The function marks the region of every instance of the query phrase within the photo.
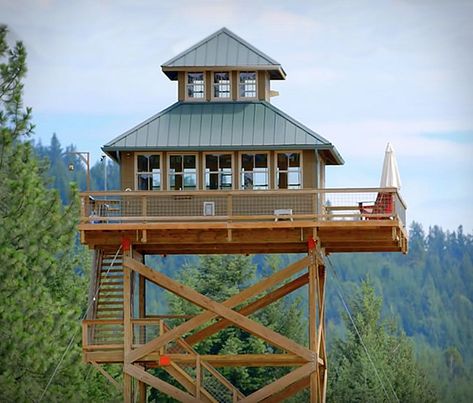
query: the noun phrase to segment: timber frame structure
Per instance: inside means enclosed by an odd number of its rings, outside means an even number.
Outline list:
[[[82,343],[84,361],[92,365],[123,393],[125,402],[146,402],[151,387],[181,402],[280,402],[304,389],[309,388],[311,402],[324,402],[327,388],[327,365],[325,334],[325,254],[345,252],[407,252],[406,206],[397,188],[365,188],[329,189],[324,186],[326,165],[341,165],[344,161],[330,142],[270,104],[270,98],[277,94],[269,88],[271,80],[283,80],[286,75],[280,64],[224,28],[162,65],[162,71],[178,85],[178,102],[106,144],[102,149],[120,165],[120,191],[81,193],[80,241],[95,252],[90,284],[88,317],[83,322]],[[146,255],[255,254],[299,254],[298,260],[222,302],[217,302],[146,265]],[[308,297],[308,345],[302,345],[251,319],[250,315],[306,286]],[[199,355],[194,346],[228,327],[236,327],[264,341],[276,353]],[[222,367],[287,367],[289,373],[246,396],[226,379],[218,369]],[[146,289],[158,287],[190,302],[202,310],[200,314],[189,316],[167,313],[153,314],[147,309],[150,299]],[[122,364],[124,382],[119,382],[108,373],[104,364]],[[155,368],[160,368],[173,383],[157,376]]]
[[[124,380],[123,385],[125,401],[131,402],[134,398],[133,386],[138,393],[140,403],[146,400],[146,386],[154,387],[180,401],[193,402],[239,401],[243,402],[280,401],[309,386],[313,401],[324,401],[327,377],[324,323],[325,269],[320,251],[313,240],[309,241],[308,255],[223,302],[216,302],[186,286],[146,266],[140,253],[134,251],[127,239],[122,243],[123,259],[123,320],[97,319],[83,321],[83,344],[85,361],[93,364],[118,387],[115,380],[100,366],[105,363],[123,363]],[[249,315],[307,284],[309,291],[309,347],[302,346],[248,318]],[[171,329],[164,322],[170,316],[147,318],[133,316],[133,284],[137,280],[140,288],[139,311],[144,311],[142,294],[146,280],[189,301],[203,309],[202,313]],[[285,352],[278,354],[230,355],[198,355],[192,346],[229,326],[237,326]],[[214,368],[224,366],[284,366],[294,368],[290,373],[246,397]],[[95,333],[110,325],[115,333],[121,332],[124,344],[93,344]],[[146,370],[159,366],[181,384],[184,390],[178,388],[151,374]],[[219,388],[207,389],[209,377],[219,384]],[[154,331],[157,336],[146,340]]]

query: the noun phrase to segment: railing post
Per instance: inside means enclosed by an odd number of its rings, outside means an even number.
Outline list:
[[[143,222],[147,223],[146,222],[147,212],[147,200],[146,195],[142,195],[142,210]]]

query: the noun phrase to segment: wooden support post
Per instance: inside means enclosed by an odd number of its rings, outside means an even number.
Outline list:
[[[317,302],[316,298],[317,292],[317,270],[315,249],[309,250],[311,261],[309,267],[309,291],[308,300],[309,308],[308,306],[309,326],[309,349],[317,354]],[[317,396],[318,394],[318,388],[317,371],[314,371],[310,376],[310,402],[314,403],[318,402]]]
[[[131,353],[133,340],[133,331],[131,319],[131,270],[125,266],[123,268],[123,286],[124,294],[123,298],[124,330],[124,351],[125,363],[127,355]],[[133,397],[132,378],[129,373],[124,371],[123,377],[124,387],[123,389],[124,403],[132,403]],[[123,254],[124,258],[131,255],[130,250],[124,250]]]

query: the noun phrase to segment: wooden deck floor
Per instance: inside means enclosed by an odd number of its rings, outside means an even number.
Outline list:
[[[302,253],[307,251],[307,241],[311,236],[319,239],[320,245],[328,253],[351,252],[407,252],[407,235],[404,227],[397,219],[381,219],[377,220],[351,221],[291,221],[217,222],[190,222],[130,223],[94,223],[80,223],[81,240],[91,248],[120,244],[123,237],[128,237],[134,245],[135,249],[144,254],[216,254],[291,253]]]

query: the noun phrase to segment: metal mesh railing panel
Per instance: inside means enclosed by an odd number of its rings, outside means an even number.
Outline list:
[[[88,345],[102,345],[123,344],[123,324],[93,324],[88,327],[87,335]]]
[[[201,374],[201,384],[212,396],[216,400],[220,403],[225,403],[233,401],[233,392],[229,389],[209,371],[203,366]]]
[[[352,220],[397,217],[405,224],[405,207],[398,194],[390,189],[345,189],[341,190],[329,189],[318,190],[268,191],[244,191],[206,192],[127,192],[116,195],[112,193],[104,194],[82,195],[82,214],[83,220],[93,223],[138,222],[157,222],[182,218],[185,221],[236,219],[242,220],[256,216],[266,216],[270,219],[280,215],[303,216],[313,215],[314,219],[333,220]]]

